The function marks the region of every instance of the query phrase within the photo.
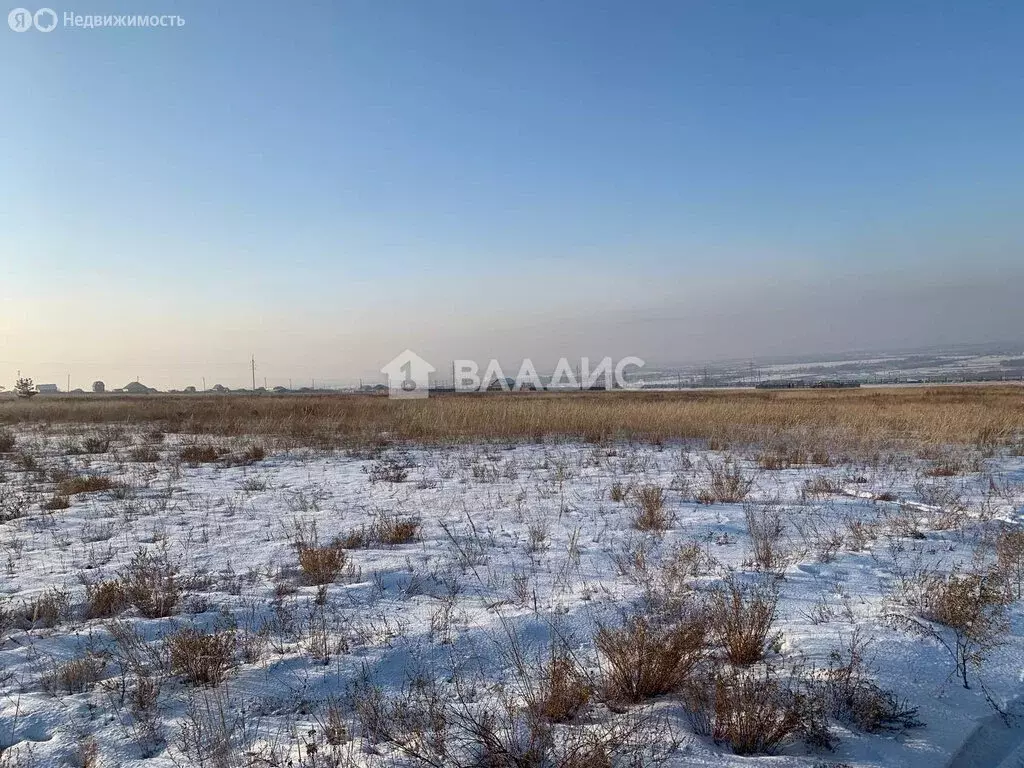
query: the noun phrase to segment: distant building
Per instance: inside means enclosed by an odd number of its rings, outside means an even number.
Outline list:
[[[42,394],[52,394],[59,393],[60,390],[56,384],[40,384],[35,387],[37,391]]]
[[[150,394],[156,391],[138,382],[131,382],[123,388],[122,392],[129,394]]]

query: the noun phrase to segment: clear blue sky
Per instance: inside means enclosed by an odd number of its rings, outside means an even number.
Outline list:
[[[300,370],[341,377],[372,370],[402,348],[417,344],[449,359],[466,354],[602,354],[610,318],[669,317],[693,327],[700,302],[791,306],[790,292],[815,296],[843,285],[871,293],[881,282],[895,293],[968,281],[1019,288],[1024,257],[1024,4],[1007,2],[516,2],[425,0],[300,3],[206,2],[146,3],[146,13],[179,13],[186,26],[166,29],[61,29],[48,34],[0,29],[0,66],[7,75],[0,113],[6,150],[0,163],[1,369],[33,367],[55,380],[65,368],[182,385],[208,369],[228,383],[245,381],[235,366],[255,350],[276,377]],[[606,354],[633,350],[674,360],[753,353],[721,317],[687,344],[623,335]],[[975,309],[992,320],[964,333],[894,342],[1015,338],[1013,309],[983,302]],[[886,345],[884,327],[861,338],[852,330],[779,344],[773,351],[812,351],[838,344]],[[140,3],[91,0],[59,14],[141,13]],[[549,350],[551,327],[576,329]]]

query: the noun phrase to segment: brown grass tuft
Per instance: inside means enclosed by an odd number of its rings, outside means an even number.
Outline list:
[[[669,528],[671,524],[671,516],[665,509],[665,492],[660,486],[647,485],[638,488],[634,491],[635,511],[633,518],[633,524],[638,530],[661,532]]]
[[[212,463],[217,461],[225,452],[222,448],[208,443],[198,443],[184,447],[179,454],[179,458],[191,466],[198,466],[204,463]]]
[[[115,488],[118,485],[107,476],[84,475],[65,479],[57,484],[57,494],[61,496],[70,496],[80,494],[107,491]]]
[[[333,544],[326,546],[308,546],[300,548],[298,554],[299,566],[307,583],[311,585],[321,585],[333,583],[341,573],[347,559],[345,551],[341,546]]]
[[[678,690],[698,663],[705,656],[707,630],[705,621],[698,611],[694,610],[687,615],[680,615],[676,621],[663,622],[641,615],[630,616],[621,628],[600,627],[594,642],[608,663],[609,669],[606,675],[606,687],[609,697],[615,700],[633,703]]]
[[[129,597],[124,582],[118,578],[86,585],[86,603],[85,618],[89,619],[102,618],[109,618],[117,615],[127,608],[130,603]]]
[[[235,639],[234,633],[229,631],[217,631],[207,634],[191,628],[184,628],[169,636],[167,640],[171,669],[176,674],[181,674],[191,685],[216,687],[224,680],[234,661]]]
[[[765,587],[761,587],[744,590],[733,578],[712,595],[709,606],[711,626],[719,641],[725,648],[728,661],[738,665],[749,665],[764,658],[768,636],[776,617],[777,593]]]
[[[564,723],[572,720],[589,701],[593,692],[591,684],[575,660],[565,648],[553,648],[550,658],[542,671],[541,680],[535,693],[530,697],[529,708],[535,715],[553,723]]]

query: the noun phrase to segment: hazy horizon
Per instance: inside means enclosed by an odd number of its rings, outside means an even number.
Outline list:
[[[407,347],[432,360],[505,360],[640,356],[652,365],[1015,341],[1024,327],[1024,182],[1021,7],[988,3],[830,6],[818,4],[606,3],[341,2],[330,6],[250,3],[243,13],[190,0],[174,4],[185,25],[174,29],[4,30],[0,61],[17,85],[0,107],[9,147],[0,163],[0,383],[10,388],[18,369],[37,381],[86,388],[97,378],[116,388],[136,379],[157,388],[249,384],[249,355],[257,359],[258,385],[378,378],[380,366]],[[112,0],[97,0],[75,13],[127,13]]]

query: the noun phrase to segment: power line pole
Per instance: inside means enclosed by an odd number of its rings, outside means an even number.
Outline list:
[[[255,360],[253,355],[251,359],[252,383],[252,391],[254,392],[256,391],[255,368]]]

